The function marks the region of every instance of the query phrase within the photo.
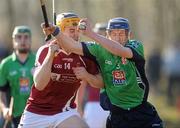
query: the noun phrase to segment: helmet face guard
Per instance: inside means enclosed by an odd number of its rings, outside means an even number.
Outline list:
[[[124,29],[129,31],[130,27],[129,25],[129,21],[128,20],[124,18],[118,17],[119,18],[114,18],[109,20],[108,25],[106,29],[108,30],[119,29]]]
[[[72,13],[61,13],[63,14],[59,14],[57,17],[56,23],[61,29],[61,31],[64,31],[65,27],[76,26],[77,26],[80,20],[80,19],[76,14]]]

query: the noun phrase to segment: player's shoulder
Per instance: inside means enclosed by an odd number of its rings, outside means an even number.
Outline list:
[[[98,44],[96,42],[92,41],[88,41],[84,42],[81,43],[83,43],[90,46],[93,45]]]
[[[36,56],[36,52],[32,52],[32,51],[29,53],[30,57],[34,58]]]
[[[1,62],[2,65],[6,65],[12,62],[13,60],[13,54],[10,55],[4,58]]]
[[[48,52],[49,44],[50,43],[47,43],[45,44],[40,47],[39,48],[37,51],[36,55],[39,55],[43,52]]]
[[[137,40],[129,40],[127,44],[125,45],[136,49],[137,48],[143,47],[143,45],[141,41]]]
[[[130,47],[130,48],[135,50],[139,55],[144,56],[144,49],[143,44],[139,41],[135,40],[131,40],[127,43],[126,47]]]
[[[43,49],[47,49],[48,48],[50,43],[47,43],[39,47],[38,51],[42,51]]]
[[[93,41],[89,41],[85,43],[88,48],[93,49],[97,49],[95,50],[99,49],[102,49],[102,46],[98,43]]]

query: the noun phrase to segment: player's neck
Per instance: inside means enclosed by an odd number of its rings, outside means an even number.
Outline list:
[[[22,53],[16,52],[16,54],[18,58],[19,61],[21,62],[25,62],[27,58],[29,53]]]
[[[63,48],[62,47],[62,52],[68,55],[72,53],[68,51]]]

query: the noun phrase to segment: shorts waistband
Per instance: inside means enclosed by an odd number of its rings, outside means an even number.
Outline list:
[[[115,105],[112,105],[111,108],[111,112],[114,113],[119,113],[117,114],[122,113],[126,113],[130,112],[135,111],[143,107],[144,107],[147,102],[144,102],[139,105],[135,107],[126,109],[121,108]]]

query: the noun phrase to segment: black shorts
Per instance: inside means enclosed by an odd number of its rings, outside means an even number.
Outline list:
[[[17,116],[19,117],[13,117],[12,122],[14,126],[14,128],[18,128],[18,124],[20,123],[21,116]]]
[[[108,117],[107,122],[107,128],[163,128],[163,124],[162,121],[159,116],[156,110],[150,103],[146,102],[138,106],[131,110],[124,110],[120,108],[113,105],[112,106],[110,114]]]

